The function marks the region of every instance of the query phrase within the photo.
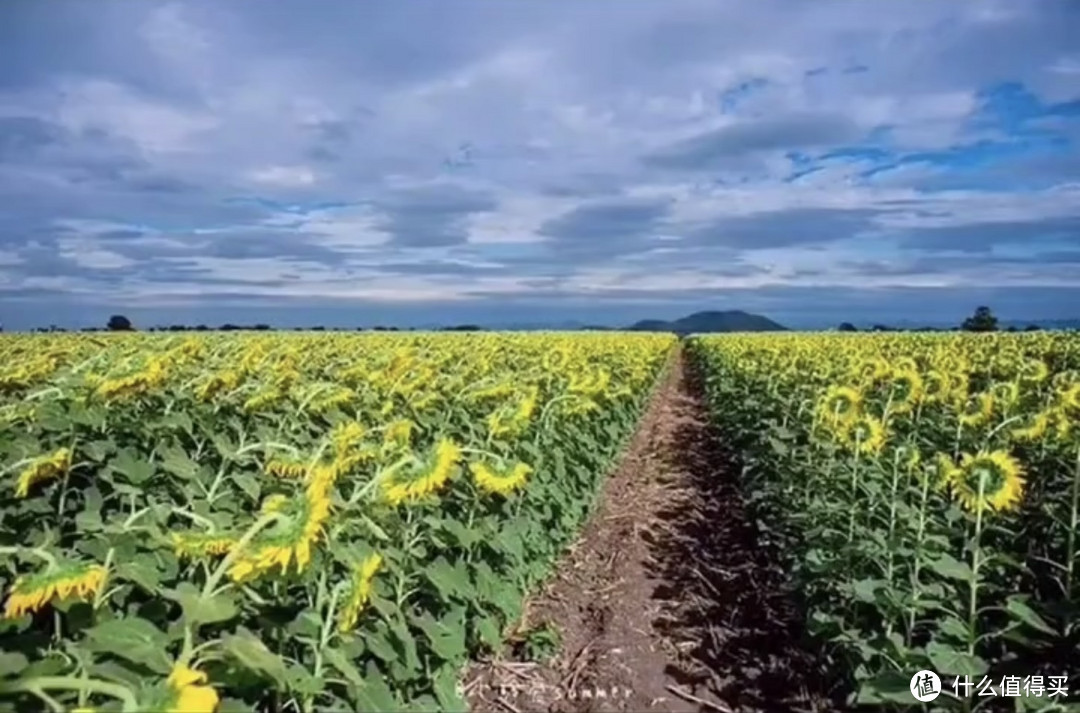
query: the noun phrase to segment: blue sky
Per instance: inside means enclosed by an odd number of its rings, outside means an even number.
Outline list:
[[[825,326],[841,321],[957,321],[983,302],[1014,319],[1080,317],[1080,6],[1070,0],[927,3],[634,0],[553,3],[447,0],[157,2],[9,0],[0,23],[0,320],[6,328],[101,325],[111,313],[126,313],[137,324],[263,322],[285,326],[579,321],[619,323],[704,309],[756,310],[793,326]]]

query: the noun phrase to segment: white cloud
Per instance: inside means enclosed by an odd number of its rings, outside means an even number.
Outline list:
[[[252,171],[249,177],[254,181],[274,186],[287,187],[305,187],[314,184],[317,179],[316,173],[309,167],[303,166],[270,166]]]

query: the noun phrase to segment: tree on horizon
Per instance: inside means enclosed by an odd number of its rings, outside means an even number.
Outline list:
[[[112,315],[107,322],[106,328],[111,331],[134,331],[134,327],[128,318],[122,315]]]
[[[971,317],[965,319],[961,326],[962,331],[979,332],[988,332],[997,331],[998,327],[998,321],[988,306],[978,306]]]

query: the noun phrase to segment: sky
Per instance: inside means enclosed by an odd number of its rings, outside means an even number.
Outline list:
[[[139,327],[179,323],[355,326],[588,322],[615,325],[709,309],[741,309],[765,314],[788,326],[810,328],[845,322],[957,322],[984,303],[1006,320],[1080,318],[1080,4],[1073,0],[952,2],[852,1],[597,0],[592,2],[445,0],[128,2],[116,0],[7,0],[0,9],[0,323],[6,328],[103,326],[110,314],[125,314]]]

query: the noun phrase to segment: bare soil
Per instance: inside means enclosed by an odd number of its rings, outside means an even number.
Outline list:
[[[844,707],[829,699],[823,667],[802,643],[801,616],[785,588],[785,574],[759,542],[737,486],[738,465],[710,424],[699,378],[680,350],[653,397],[626,452],[604,486],[599,507],[545,589],[528,602],[518,630],[522,639],[539,627],[558,632],[558,651],[550,661],[523,661],[521,656],[476,663],[466,672],[465,690],[472,711],[583,713],[587,711],[838,711]]]

